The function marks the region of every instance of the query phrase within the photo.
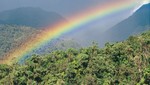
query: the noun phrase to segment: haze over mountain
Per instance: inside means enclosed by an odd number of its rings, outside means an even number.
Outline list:
[[[82,46],[86,46],[90,45],[93,41],[98,43],[101,46],[105,46],[103,45],[107,42],[114,42],[123,40],[127,39],[130,35],[134,35],[135,34],[140,33],[148,29],[150,29],[149,27],[150,25],[150,4],[146,4],[142,6],[133,13],[128,17],[122,21],[121,21],[108,29],[109,30],[104,31],[101,29],[104,29],[106,27],[110,26],[110,24],[102,21],[101,23],[105,24],[104,25],[104,28],[103,27],[99,26],[96,30],[93,25],[92,29],[90,29],[90,30],[86,28],[85,30],[80,30],[80,34],[78,33],[77,32],[75,36],[70,36],[76,39],[81,45],[82,43]],[[115,18],[111,16],[111,17],[108,18],[113,20],[111,21],[114,21],[117,19]],[[112,23],[114,22],[110,22]]]
[[[130,16],[124,20],[110,28],[101,34],[97,35],[100,37],[96,37],[98,41],[97,41],[100,45],[101,46],[105,46],[103,45],[107,42],[112,42],[121,41],[127,39],[129,36],[134,35],[135,35],[142,32],[147,30],[150,29],[150,4],[146,4],[142,6],[138,9]]]
[[[111,28],[104,33],[103,36],[105,36],[105,40],[106,39],[109,41],[119,41],[123,40],[127,38],[131,35],[143,32],[144,31],[150,29],[149,27],[150,25],[150,2],[149,4],[145,4],[129,17],[116,25]]]
[[[48,12],[43,10],[39,8],[29,7],[22,7],[24,8],[19,8],[11,10],[5,11],[0,13],[0,24],[5,24],[16,25],[20,25],[29,26],[37,28],[38,26],[38,28],[42,27],[46,27],[55,23],[59,21],[66,21],[66,19],[57,13],[53,12]]]

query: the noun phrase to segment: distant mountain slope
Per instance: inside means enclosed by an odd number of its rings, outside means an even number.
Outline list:
[[[67,20],[60,15],[54,12],[48,12],[43,10],[39,8],[27,7],[23,7],[25,8],[19,8],[11,10],[5,11],[0,13],[0,24],[4,24],[17,25],[29,26],[38,28],[43,27],[49,26],[50,25],[56,22],[62,20],[60,21],[65,21]]]
[[[150,29],[148,26],[150,26],[150,4],[146,4],[144,5],[136,11],[133,15],[121,22],[105,32],[103,36],[107,36],[104,38],[107,39],[109,41],[118,41],[126,39],[128,36],[142,32],[145,30]]]

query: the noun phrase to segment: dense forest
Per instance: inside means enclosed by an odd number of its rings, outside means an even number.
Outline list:
[[[94,42],[92,46],[86,48],[76,49],[71,48],[65,51],[61,50],[54,51],[48,54],[40,56],[41,55],[33,55],[32,57],[25,61],[25,63],[21,65],[17,63],[13,62],[15,63],[11,66],[2,64],[0,66],[0,84],[3,85],[136,85],[134,84],[141,85],[150,85],[150,31],[146,31],[148,32],[145,32],[140,35],[135,36],[131,36],[126,40],[121,42],[111,43],[106,43],[104,48],[99,48],[97,44],[95,43]]]

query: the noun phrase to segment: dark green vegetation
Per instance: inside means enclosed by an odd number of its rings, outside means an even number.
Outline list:
[[[23,43],[25,42],[23,41],[30,37],[32,36],[30,35],[35,35],[36,32],[38,32],[34,29],[30,27],[21,26],[9,25],[0,25],[0,56],[4,55],[4,54],[12,49],[14,49]]]
[[[28,26],[36,28],[41,28],[46,27],[55,23],[59,21],[63,21],[66,22],[66,19],[64,18],[60,15],[54,12],[48,12],[39,8],[29,7],[21,7],[23,8],[19,8],[11,10],[0,12],[0,24],[18,25],[23,26]]]
[[[141,85],[150,85],[150,31],[146,31],[148,32],[143,33],[139,36],[133,36],[129,37],[126,41],[114,43],[115,44],[106,43],[105,47],[104,48],[100,48],[96,45],[98,44],[93,44],[93,46],[86,48],[82,48],[78,50],[74,49],[69,49],[65,51],[55,51],[51,53],[44,56],[34,55],[26,61],[24,65],[14,64],[12,66],[4,65],[0,65],[0,84],[3,85],[119,85],[136,85],[134,84]]]

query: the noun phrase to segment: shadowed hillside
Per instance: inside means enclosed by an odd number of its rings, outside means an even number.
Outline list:
[[[66,22],[66,19],[64,18],[60,15],[54,12],[48,12],[43,10],[39,8],[27,7],[23,7],[25,8],[19,8],[11,10],[5,11],[0,13],[0,24],[4,24],[17,25],[30,26],[35,28],[39,28],[46,27],[55,23],[59,21],[63,21]]]

